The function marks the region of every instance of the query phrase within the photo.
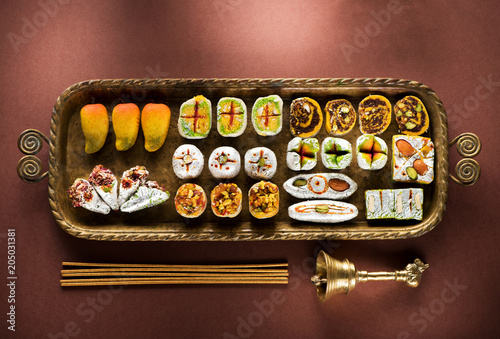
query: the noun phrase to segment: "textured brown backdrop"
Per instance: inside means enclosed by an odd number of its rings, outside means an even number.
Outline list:
[[[498,152],[495,148],[499,130],[498,103],[500,88],[499,7],[497,1],[358,1],[254,1],[232,0],[175,1],[84,1],[54,0],[28,1],[2,1],[0,28],[1,82],[1,176],[0,285],[0,337],[37,338],[61,338],[256,337],[370,337],[389,338],[428,337],[494,337],[500,334],[498,319],[499,291]],[[482,177],[474,187],[464,188],[450,183],[448,204],[444,219],[433,231],[419,238],[395,241],[292,241],[225,243],[110,243],[86,241],[69,236],[56,225],[48,204],[46,180],[31,186],[18,179],[15,168],[22,154],[16,149],[17,136],[27,128],[37,128],[48,135],[52,107],[59,94],[72,84],[89,79],[146,77],[198,78],[217,77],[389,77],[418,80],[434,89],[447,108],[450,139],[463,132],[476,132],[483,142],[483,151],[477,158],[482,167]],[[291,283],[284,287],[205,287],[187,286],[110,289],[62,289],[58,283],[62,260],[161,263],[212,263],[287,260],[291,266]],[[347,296],[337,296],[321,305],[309,280],[316,252],[321,247],[338,258],[349,258],[360,270],[398,270],[417,256],[431,265],[417,290],[394,283],[373,283],[361,285]],[[8,228],[16,228],[16,333],[8,331],[7,242],[5,236]],[[453,148],[450,154],[450,169],[460,159]],[[39,156],[47,167],[48,152],[46,145]]]

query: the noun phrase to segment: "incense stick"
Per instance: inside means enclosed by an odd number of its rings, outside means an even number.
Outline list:
[[[68,262],[63,262],[63,266],[78,267],[85,267],[74,269],[65,269],[61,270],[62,279],[60,281],[61,285],[66,287],[75,286],[133,285],[143,285],[192,284],[288,284],[288,263],[222,265],[170,265],[148,264],[123,264]]]

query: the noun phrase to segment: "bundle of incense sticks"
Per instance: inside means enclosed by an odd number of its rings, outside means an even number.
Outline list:
[[[60,281],[61,286],[91,286],[114,285],[157,285],[180,284],[288,284],[288,263],[254,264],[228,265],[168,265],[146,264],[121,264],[99,263],[63,262],[62,277]]]

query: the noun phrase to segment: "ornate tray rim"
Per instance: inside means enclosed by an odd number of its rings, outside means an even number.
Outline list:
[[[388,78],[246,78],[239,79],[220,78],[210,79],[112,79],[84,81],[73,85],[68,88],[60,95],[55,104],[50,123],[49,152],[49,179],[48,190],[50,207],[57,223],[64,231],[76,237],[91,240],[124,241],[227,241],[272,240],[325,240],[336,239],[340,240],[401,239],[420,236],[430,231],[441,221],[446,207],[448,188],[448,170],[449,166],[448,157],[448,132],[447,117],[443,104],[434,91],[424,84],[411,80]],[[290,232],[277,231],[269,234],[254,231],[246,232],[200,232],[196,233],[160,231],[156,232],[131,230],[126,232],[122,231],[99,230],[94,232],[74,226],[64,219],[59,208],[56,192],[54,188],[59,166],[56,161],[57,139],[57,130],[63,105],[73,94],[85,88],[91,87],[116,87],[172,85],[198,86],[209,83],[214,86],[232,87],[244,85],[259,86],[273,86],[316,87],[355,86],[364,87],[368,86],[381,87],[385,86],[411,88],[425,93],[437,108],[436,116],[438,120],[433,123],[434,128],[439,128],[441,132],[437,138],[433,138],[436,149],[436,171],[435,175],[438,210],[419,224],[401,227],[400,231],[390,227],[377,227],[370,230],[359,230],[337,229],[330,231],[307,231],[301,230]]]

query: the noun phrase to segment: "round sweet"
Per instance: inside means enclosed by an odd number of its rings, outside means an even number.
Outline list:
[[[344,99],[335,99],[337,100],[332,100],[327,103],[324,110],[325,116],[325,127],[328,134],[334,136],[342,136],[346,134],[352,130],[356,122],[356,112],[353,106],[348,100]]]
[[[384,140],[371,134],[362,135],[357,139],[356,143],[357,155],[357,159],[359,167],[366,170],[378,170],[382,169],[385,165],[387,161],[387,157],[388,149],[387,145]]]
[[[210,100],[201,95],[198,95],[183,103],[180,108],[178,123],[178,130],[181,136],[188,139],[202,139],[207,137],[211,128],[211,122],[212,108]]]
[[[334,169],[338,170],[343,169],[349,166],[352,160],[352,147],[350,142],[344,139],[331,137],[328,137],[323,140],[321,147],[321,156],[323,164],[326,168],[330,169]]]
[[[215,149],[211,154],[208,161],[209,170],[214,177],[220,179],[227,179],[235,177],[239,173],[241,166],[241,159],[240,155],[237,150],[232,147],[228,146],[223,146]]]
[[[173,155],[172,162],[173,170],[177,177],[181,179],[187,179],[194,178],[198,177],[201,173],[203,169],[204,163],[204,157],[200,150],[196,146],[189,144],[185,144],[178,147],[175,151]]]
[[[186,183],[179,187],[179,188],[174,199],[174,202],[176,210],[181,216],[188,218],[195,218],[200,216],[205,211],[207,203],[207,198],[205,193],[202,187],[196,184],[190,183]]]
[[[307,138],[315,136],[321,128],[323,121],[323,114],[319,105],[315,100],[308,97],[302,97],[293,100],[290,106],[290,127],[292,135],[298,137]]]
[[[279,190],[278,186],[271,182],[265,181],[260,181],[252,186],[249,191],[248,195],[249,199],[249,210],[252,216],[258,219],[263,219],[270,218],[277,214],[279,210]]]
[[[361,133],[377,135],[382,133],[389,127],[391,120],[391,113],[392,109],[389,100],[383,96],[379,95],[369,95],[360,102],[358,110],[359,116],[359,124]]]
[[[287,165],[291,170],[298,171],[304,170],[309,170],[315,167],[317,163],[317,152],[319,151],[320,147],[318,140],[315,138],[307,138],[303,139],[299,137],[296,137],[288,143],[287,150],[286,161]]]
[[[395,117],[400,131],[404,134],[415,136],[420,135],[427,131],[429,124],[429,117],[425,106],[420,99],[414,96],[406,96],[397,102],[394,108]]]
[[[224,97],[219,100],[217,107],[217,127],[219,134],[225,137],[236,137],[241,135],[245,131],[247,124],[247,108],[245,103],[240,98]]]
[[[236,184],[232,183],[221,183],[212,190],[211,195],[211,204],[212,210],[215,215],[219,217],[225,217],[232,218],[237,216],[241,212],[242,208],[242,191]]]
[[[275,153],[271,149],[264,147],[258,147],[250,149],[246,153],[244,159],[244,168],[247,175],[252,178],[257,180],[262,179],[268,180],[272,178],[276,172],[277,168],[277,161]]]
[[[271,96],[261,97],[256,100],[252,109],[252,115],[251,117],[253,126],[258,135],[265,136],[272,136],[278,134],[282,128],[282,120],[283,100],[277,95],[269,95]]]
[[[307,185],[308,189],[315,194],[322,194],[328,191],[329,187],[329,185],[328,181],[326,177],[322,175],[314,175],[308,180]]]

